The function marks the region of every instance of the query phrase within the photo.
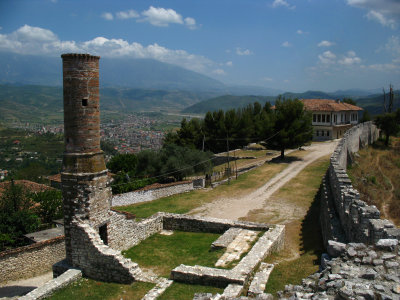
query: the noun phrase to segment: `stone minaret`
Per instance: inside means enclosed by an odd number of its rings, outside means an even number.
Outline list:
[[[100,121],[99,98],[99,61],[100,57],[87,54],[63,54],[63,82],[65,150],[63,158],[63,166],[61,175],[63,196],[67,262],[71,265],[76,265],[74,258],[75,245],[80,242],[74,240],[74,221],[86,223],[98,231],[103,242],[107,245],[107,225],[109,216],[108,212],[110,207],[111,190],[108,186],[107,170],[105,165],[103,153],[100,148]]]

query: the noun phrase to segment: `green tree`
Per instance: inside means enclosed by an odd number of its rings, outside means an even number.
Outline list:
[[[353,105],[357,106],[355,105],[358,105],[355,103],[357,102],[350,98],[343,98],[343,102],[346,103]]]
[[[385,145],[389,147],[389,139],[391,135],[395,135],[399,133],[400,131],[400,109],[396,109],[398,110],[395,112],[382,114],[377,116],[375,120],[375,124],[379,127],[378,128],[382,130],[385,135]]]
[[[24,245],[24,240],[23,235],[37,230],[40,224],[40,219],[31,208],[32,206],[32,202],[27,191],[23,187],[12,182],[3,192],[0,198],[0,252],[11,247],[15,247]]]
[[[285,100],[278,98],[275,104],[274,119],[275,117],[274,131],[276,134],[273,138],[268,141],[268,145],[273,149],[277,149],[281,151],[281,159],[284,159],[284,151],[288,148],[296,148],[303,145],[312,139],[313,130],[312,125],[312,116],[310,112],[305,111],[302,102],[297,99],[293,100],[289,99]]]
[[[132,154],[120,154],[115,156],[108,162],[107,167],[111,172],[116,173],[121,172],[121,171],[126,173],[131,171],[135,171],[137,163],[137,159],[136,155]]]
[[[361,123],[362,123],[366,122],[371,121],[372,118],[371,117],[370,112],[369,114],[368,110],[364,110],[361,120],[360,119]]]
[[[55,190],[49,190],[33,194],[32,197],[33,201],[39,204],[35,208],[35,212],[40,218],[42,223],[50,224],[54,220],[59,219],[63,217],[62,196],[61,191]]]

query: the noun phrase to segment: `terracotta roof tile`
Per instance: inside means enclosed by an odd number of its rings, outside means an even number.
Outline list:
[[[337,102],[336,100],[326,99],[301,99],[299,100],[303,102],[305,110],[314,111],[359,111],[363,110],[362,108],[357,106],[342,102]]]
[[[55,190],[55,189],[46,185],[42,184],[41,184],[27,180],[14,180],[15,185],[21,185],[26,189],[31,192],[39,192],[47,190]],[[4,191],[11,183],[11,181],[0,182],[0,197]]]

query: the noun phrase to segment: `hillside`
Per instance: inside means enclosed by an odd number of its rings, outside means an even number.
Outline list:
[[[28,122],[43,122],[50,123],[54,120],[60,122],[63,117],[63,109],[62,105],[63,101],[62,88],[58,87],[31,85],[0,85],[0,119],[8,122],[14,120],[18,120]],[[178,91],[157,90],[135,89],[111,88],[104,88],[100,90],[102,114],[112,113],[121,114],[144,111],[178,111],[186,107],[209,97],[213,94]]]
[[[226,88],[224,84],[216,80],[201,74],[173,65],[150,59],[133,59],[111,58],[104,57],[100,59],[100,82],[102,86],[115,87],[121,87],[147,89],[156,89],[202,91],[224,90]],[[0,83],[58,86],[62,86],[62,62],[60,57],[36,56],[23,55],[4,53],[0,53]]]
[[[288,92],[281,94],[281,98],[292,99],[341,99],[349,97],[356,101],[357,105],[370,112],[371,115],[376,115],[383,112],[383,94],[374,94],[365,96],[366,91],[349,90],[347,91],[337,91],[332,93],[328,93],[320,91],[308,91],[301,93],[296,93]],[[274,103],[277,97],[273,96],[243,96],[225,95],[202,101],[184,109],[182,112],[187,113],[193,113],[204,114],[208,111],[213,111],[221,109],[224,110],[240,108],[257,101],[263,104],[267,101]],[[398,90],[393,93],[395,94],[394,101],[394,109],[400,108],[400,95]],[[338,93],[343,92],[342,96]],[[358,91],[361,94],[357,94]],[[349,96],[351,93],[352,97]]]
[[[234,109],[246,106],[255,102],[259,102],[263,105],[268,101],[274,101],[276,97],[272,96],[244,96],[224,95],[226,96],[221,96],[209,99],[193,105],[187,108],[182,111],[184,113],[192,113],[203,114],[209,111],[213,111],[221,109],[224,110]]]

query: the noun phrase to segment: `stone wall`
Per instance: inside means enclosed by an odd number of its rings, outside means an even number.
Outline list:
[[[151,201],[156,199],[190,191],[194,189],[193,181],[185,181],[183,182],[175,183],[171,184],[161,185],[155,188],[149,189],[144,188],[139,190],[113,196],[111,202],[112,202],[111,206],[119,206],[130,205],[136,203]]]
[[[379,239],[396,238],[400,238],[400,229],[397,229],[390,221],[380,219],[380,211],[374,206],[370,206],[360,199],[358,191],[354,189],[346,172],[347,165],[352,163],[353,153],[357,152],[360,148],[365,147],[377,140],[379,133],[375,125],[371,122],[366,122],[354,127],[347,131],[331,156],[329,169],[322,189],[321,198],[321,223],[326,247],[328,240],[333,240],[345,242],[359,242],[369,244],[375,244]]]
[[[18,248],[6,251],[0,252],[0,273],[1,283],[36,276],[51,271],[53,264],[61,260],[65,259],[66,254],[65,251],[65,239],[63,235],[62,237],[57,237],[49,240]]]

